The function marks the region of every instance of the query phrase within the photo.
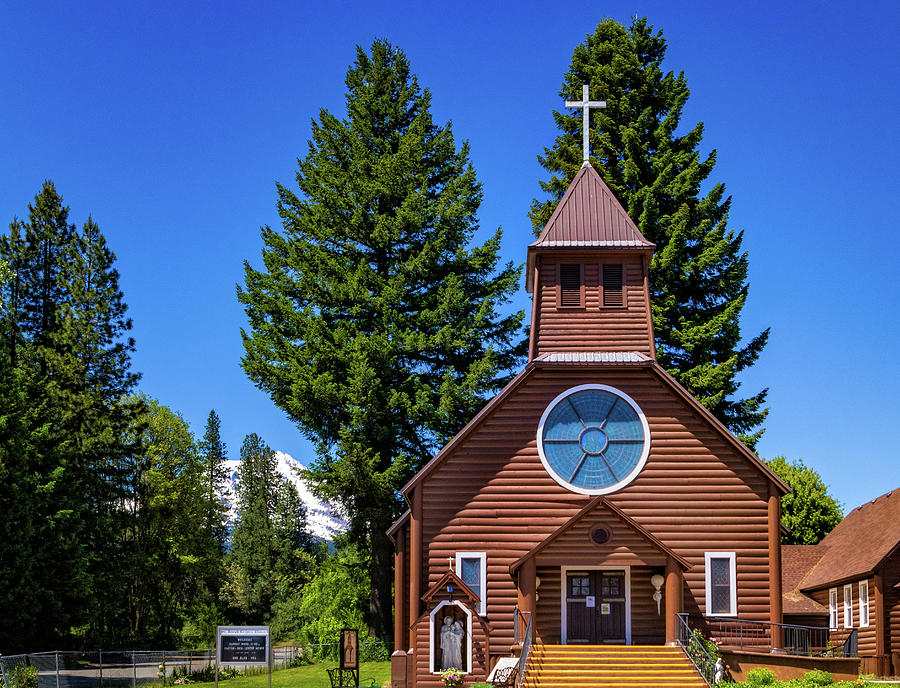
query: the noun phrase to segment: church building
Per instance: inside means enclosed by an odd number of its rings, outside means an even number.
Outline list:
[[[393,686],[441,686],[439,673],[449,659],[467,674],[466,684],[484,680],[497,662],[520,651],[524,641],[534,649],[544,645],[675,645],[682,614],[782,623],[780,498],[787,490],[785,484],[656,362],[647,269],[655,247],[640,232],[594,168],[586,160],[537,240],[528,246],[526,288],[533,298],[528,363],[402,490],[410,508],[388,531],[395,543],[395,650],[392,666]],[[779,632],[772,632],[765,650],[779,645]]]

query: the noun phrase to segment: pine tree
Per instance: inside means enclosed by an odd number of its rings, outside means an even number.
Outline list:
[[[360,48],[347,74],[347,116],[343,120],[322,109],[296,177],[300,193],[278,185],[278,208],[284,232],[263,227],[263,270],[245,265],[245,287],[237,292],[249,318],[249,331],[242,332],[245,353],[241,363],[249,377],[316,443],[318,457],[308,472],[323,496],[341,503],[350,517],[352,538],[370,551],[372,590],[368,620],[376,634],[387,635],[391,628],[392,547],[384,532],[401,509],[396,493],[406,480],[483,405],[485,397],[503,385],[524,351],[522,344],[509,345],[521,329],[522,313],[506,317],[497,312],[517,286],[520,272],[510,264],[498,269],[499,231],[481,245],[468,248],[474,236],[481,191],[464,144],[457,150],[450,126],[432,122],[429,91],[421,89],[403,52],[379,39],[368,53]]]
[[[278,493],[282,480],[278,472],[274,451],[256,434],[246,436],[241,447],[236,488],[237,498],[237,516],[232,535],[231,561],[235,567],[233,571],[243,583],[240,587],[241,593],[231,601],[244,615],[248,623],[263,623],[270,613],[275,596],[276,586],[275,566],[278,548],[275,527],[275,516],[278,500]]]
[[[9,427],[19,427],[27,438],[27,451],[18,458],[22,470],[30,477],[34,494],[27,519],[31,534],[27,544],[35,573],[28,581],[13,579],[13,584],[35,587],[42,592],[30,611],[38,621],[19,629],[17,640],[32,647],[59,643],[73,627],[89,623],[95,629],[104,594],[116,569],[110,556],[121,532],[118,485],[129,448],[124,438],[137,408],[127,400],[138,378],[129,368],[134,342],[126,335],[131,326],[118,284],[113,255],[95,223],[89,219],[80,233],[68,221],[68,210],[52,183],[46,181],[29,209],[28,221],[13,220],[8,236],[0,238],[0,257],[13,271],[2,288],[4,306],[3,353],[4,376],[15,382],[21,404],[8,419]]]
[[[227,457],[226,446],[220,435],[220,420],[215,410],[211,410],[207,419],[204,434],[199,447],[204,465],[204,470],[208,509],[206,520],[206,527],[214,536],[219,545],[220,549],[224,554],[228,535],[225,523],[227,510],[224,500],[226,496],[229,474],[227,466]]]
[[[583,84],[589,84],[591,100],[606,100],[606,109],[595,110],[591,118],[591,162],[647,238],[658,245],[649,270],[658,361],[727,426],[753,448],[761,433],[767,389],[743,399],[736,397],[740,386],[736,377],[757,360],[767,340],[768,329],[741,345],[739,318],[748,294],[748,255],[742,248],[743,234],[727,228],[731,198],[725,196],[724,184],[714,183],[704,194],[700,188],[710,178],[716,159],[715,151],[703,159],[698,151],[704,129],[701,122],[681,135],[678,128],[689,91],[684,73],[663,73],[662,64],[667,45],[661,31],[655,32],[645,19],[635,19],[629,28],[607,18],[574,50],[571,65],[564,77],[560,97],[579,101]],[[560,135],[539,160],[551,177],[540,184],[550,200],[534,200],[530,214],[535,232],[540,232],[582,163],[581,113],[553,112]]]

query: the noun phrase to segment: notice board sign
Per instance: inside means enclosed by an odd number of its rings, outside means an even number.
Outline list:
[[[227,665],[241,664],[252,665],[265,665],[269,664],[270,635],[268,626],[218,626],[217,631],[217,663]]]
[[[358,631],[355,629],[343,629],[341,632],[341,644],[340,669],[359,669],[358,639]]]

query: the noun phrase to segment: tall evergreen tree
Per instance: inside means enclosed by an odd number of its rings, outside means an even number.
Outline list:
[[[133,342],[126,335],[132,324],[127,319],[112,255],[95,223],[89,219],[80,233],[68,221],[68,211],[52,183],[46,181],[29,210],[28,221],[13,220],[8,236],[0,238],[0,256],[13,270],[2,288],[4,306],[3,353],[4,377],[18,385],[13,397],[22,402],[7,419],[10,427],[18,427],[28,436],[27,451],[19,457],[20,469],[33,480],[27,543],[34,573],[30,580],[12,578],[12,584],[42,590],[31,611],[37,621],[18,630],[17,641],[34,648],[62,641],[73,626],[94,623],[105,564],[122,526],[115,509],[118,474],[128,450],[123,438],[136,409],[127,399],[138,377],[129,369]]]
[[[497,312],[517,286],[520,272],[510,264],[498,269],[500,232],[470,249],[482,192],[464,144],[457,150],[450,126],[434,124],[430,111],[431,94],[420,87],[403,52],[378,39],[368,53],[360,48],[347,74],[346,119],[321,111],[296,177],[300,193],[278,185],[278,208],[284,232],[263,227],[263,270],[245,264],[245,286],[237,292],[249,318],[249,331],[242,331],[245,353],[241,363],[250,378],[316,443],[318,457],[308,473],[324,497],[340,502],[350,517],[352,539],[370,551],[372,587],[368,620],[376,633],[387,636],[391,627],[392,546],[384,532],[400,510],[396,492],[433,451],[457,431],[505,381],[525,350],[521,344],[510,345],[521,327],[522,313],[506,317]]]
[[[237,495],[237,516],[231,539],[232,576],[242,582],[232,588],[239,591],[231,597],[233,602],[249,623],[263,623],[270,613],[276,592],[275,566],[278,548],[275,527],[275,515],[278,502],[278,493],[282,480],[278,472],[274,451],[256,434],[246,436],[241,447],[236,488]]]
[[[748,294],[748,255],[742,248],[743,233],[727,229],[730,200],[722,183],[713,183],[705,193],[700,190],[713,171],[717,153],[701,158],[702,122],[679,134],[682,111],[689,94],[685,73],[663,72],[662,65],[667,45],[661,31],[654,31],[645,19],[634,19],[629,28],[607,18],[574,51],[570,67],[564,76],[560,97],[579,101],[583,84],[589,84],[591,100],[606,100],[606,108],[593,113],[591,119],[591,162],[647,238],[658,245],[649,270],[658,361],[727,426],[752,447],[762,433],[767,389],[745,398],[738,398],[738,375],[756,361],[768,339],[768,329],[742,345],[739,318]],[[530,214],[535,232],[540,233],[582,163],[581,113],[553,112],[560,135],[539,159],[551,177],[540,185],[550,199],[533,201]]]
[[[226,494],[229,476],[226,447],[220,432],[220,420],[215,410],[211,410],[207,419],[203,436],[199,447],[204,465],[204,478],[206,487],[208,510],[206,518],[206,527],[214,536],[224,554],[228,535],[225,523],[227,510],[224,500]]]

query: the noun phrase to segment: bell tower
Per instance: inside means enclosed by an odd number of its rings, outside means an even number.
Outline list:
[[[638,353],[655,359],[655,350],[649,297],[648,268],[655,245],[643,236],[595,169],[586,161],[573,180],[538,239],[528,246],[526,288],[533,296],[529,360],[548,354]]]

